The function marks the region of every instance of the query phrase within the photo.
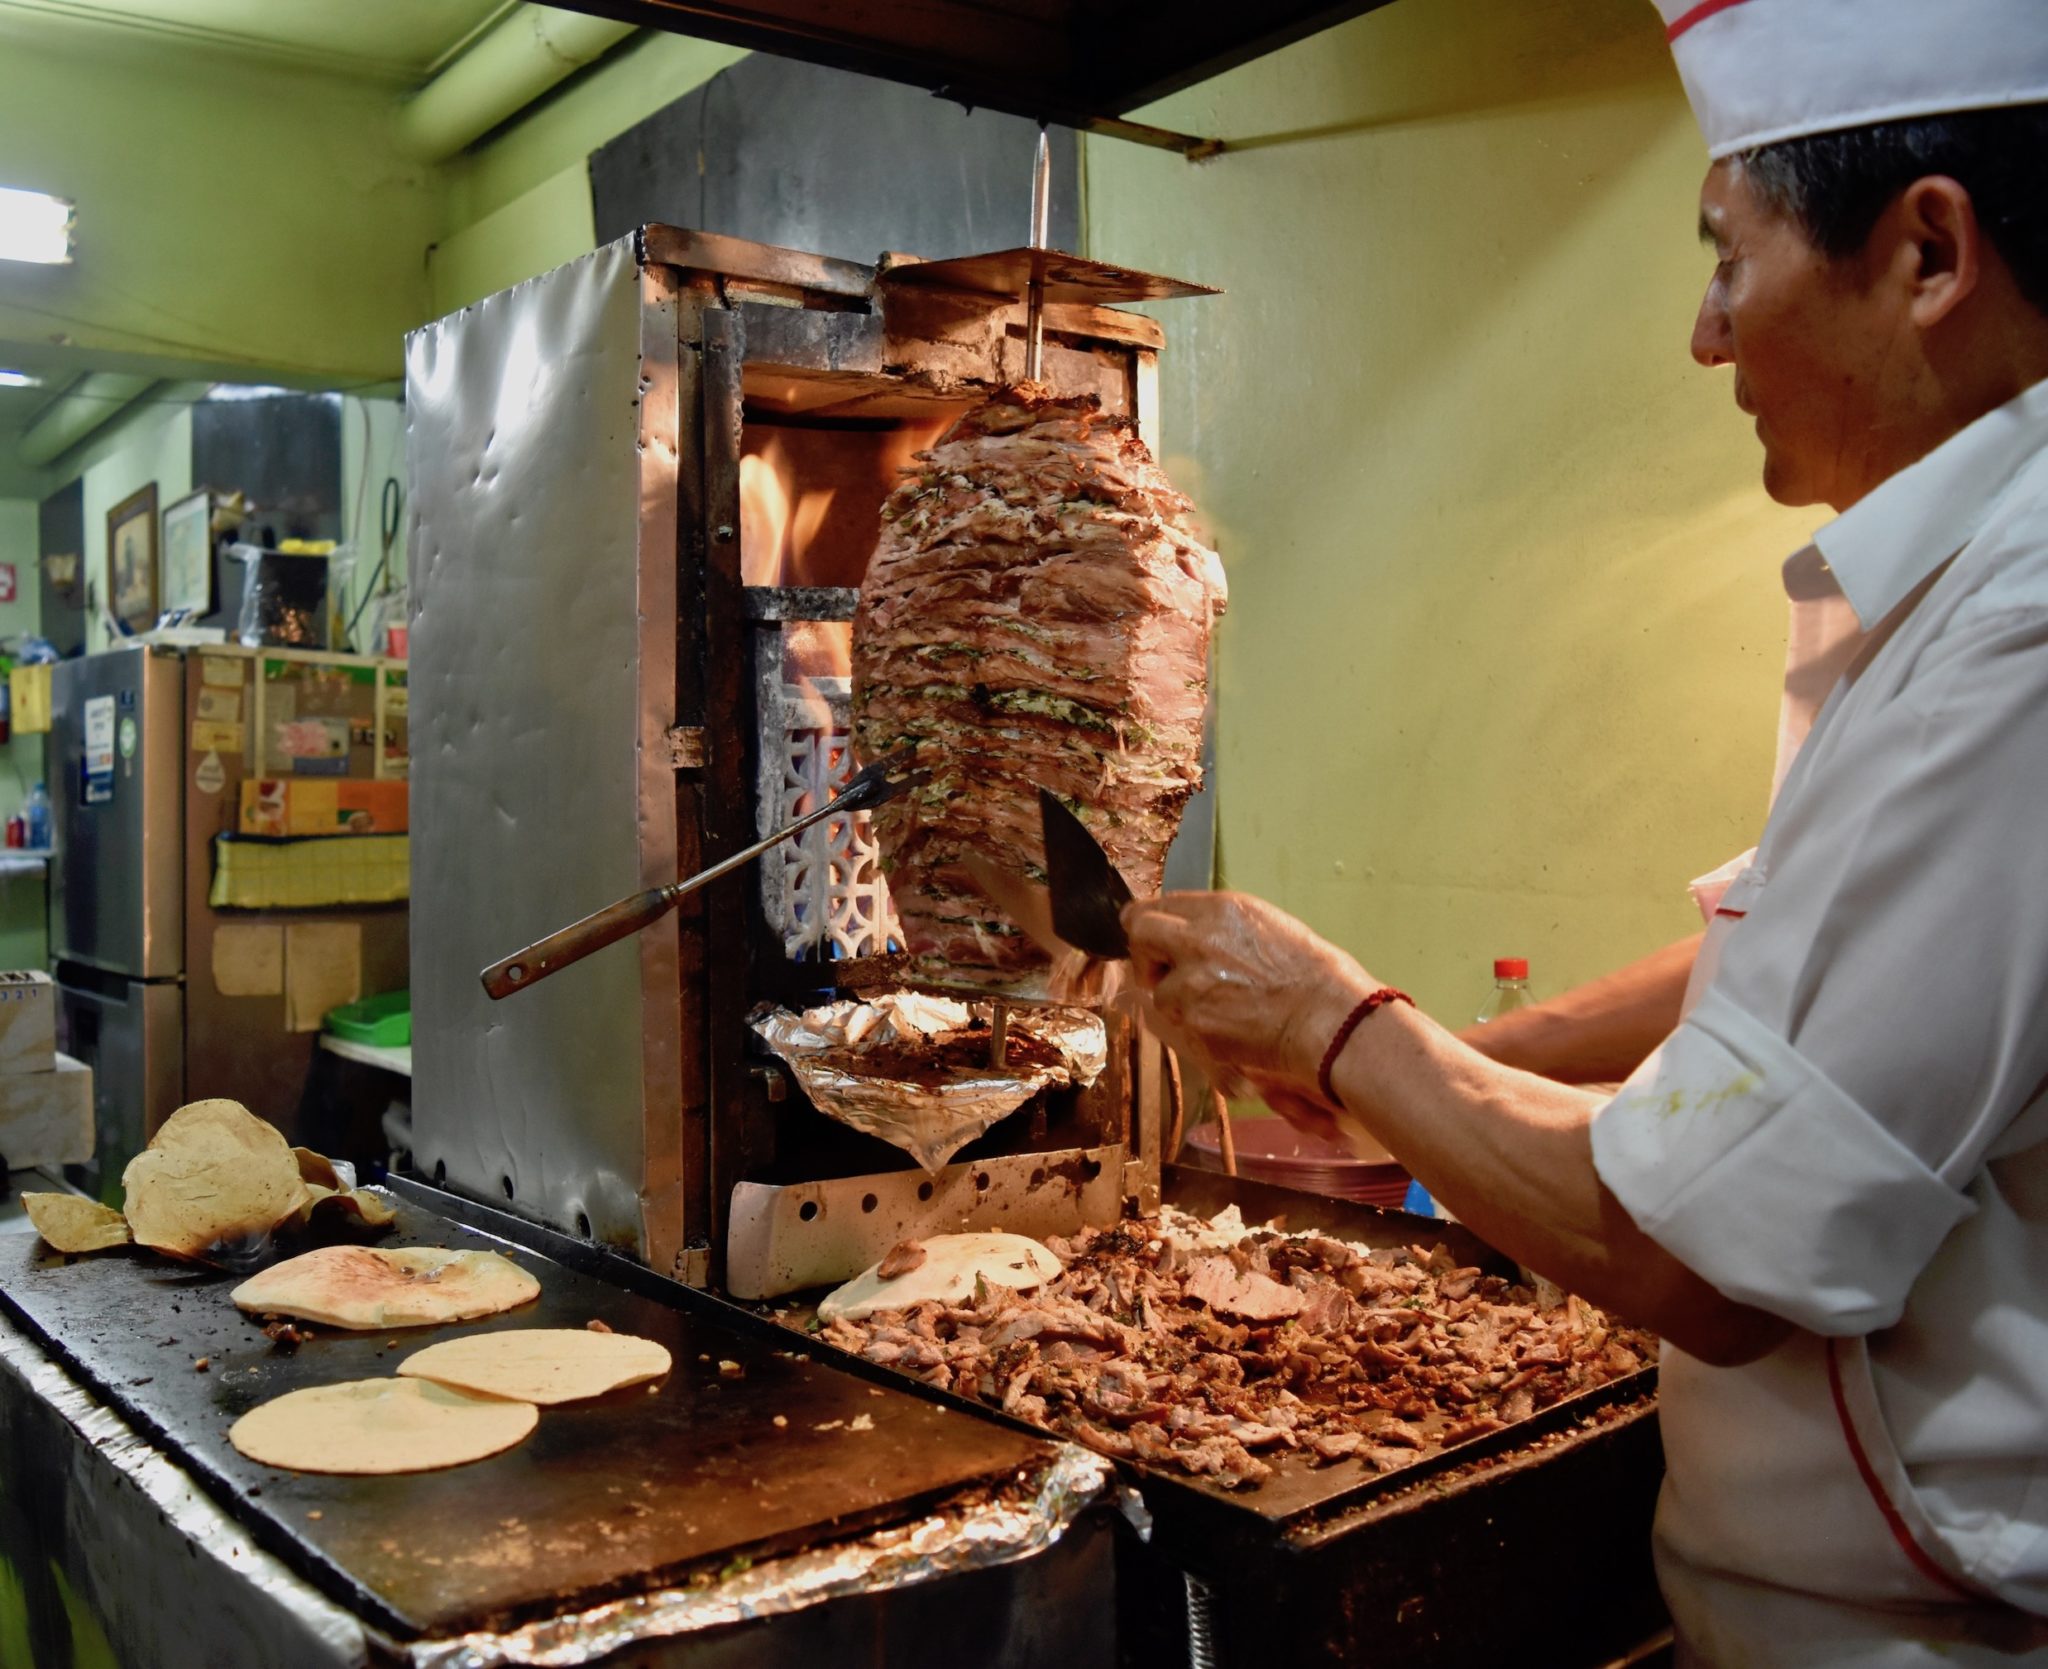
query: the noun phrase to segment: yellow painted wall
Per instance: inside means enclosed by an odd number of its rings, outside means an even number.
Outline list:
[[[1539,994],[1592,975],[1697,927],[1683,881],[1752,843],[1765,806],[1784,630],[1777,566],[1819,518],[1774,507],[1760,493],[1756,444],[1726,379],[1689,361],[1688,329],[1709,268],[1693,234],[1704,153],[1646,0],[1403,0],[1143,112],[1145,120],[1230,140],[1232,151],[1204,165],[1106,140],[1086,146],[1092,254],[1225,287],[1222,298],[1165,304],[1164,445],[1170,468],[1212,518],[1233,589],[1221,636],[1221,859],[1228,883],[1286,905],[1448,1020],[1467,1019],[1485,995],[1495,954],[1529,955]]]

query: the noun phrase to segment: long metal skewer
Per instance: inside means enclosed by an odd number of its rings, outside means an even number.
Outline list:
[[[913,770],[910,749],[872,763],[849,780],[835,799],[695,875],[621,899],[547,936],[480,973],[486,993],[497,1001],[596,951],[638,931],[664,916],[684,895],[747,864],[776,845],[829,818],[872,809],[923,780],[924,773]]]
[[[1026,316],[1024,368],[1024,380],[1035,381],[1041,376],[1043,345],[1043,280],[1042,263],[1034,258],[1025,294]],[[1029,244],[1034,251],[1046,248],[1049,220],[1050,167],[1049,142],[1045,123],[1041,123],[1037,137],[1034,164],[1030,235]]]

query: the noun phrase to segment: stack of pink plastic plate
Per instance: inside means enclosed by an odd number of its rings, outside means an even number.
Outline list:
[[[1401,1165],[1358,1158],[1342,1147],[1298,1131],[1280,1117],[1238,1118],[1233,1125],[1239,1174],[1294,1189],[1376,1206],[1401,1208],[1411,1177]],[[1219,1126],[1206,1122],[1186,1136],[1187,1159],[1205,1169],[1221,1169]]]

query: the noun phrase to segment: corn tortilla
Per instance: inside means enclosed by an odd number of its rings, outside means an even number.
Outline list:
[[[359,1475],[378,1475],[432,1470],[466,1464],[509,1449],[532,1433],[539,1411],[529,1403],[483,1397],[418,1379],[371,1379],[300,1389],[260,1405],[236,1421],[227,1434],[234,1447],[247,1457],[267,1465],[296,1471]]]
[[[216,1099],[189,1104],[173,1114],[123,1172],[126,1217],[136,1242],[178,1257],[198,1257],[216,1245],[267,1232],[299,1209],[309,1197],[292,1150],[276,1129],[232,1100]]]
[[[19,1197],[40,1238],[60,1253],[79,1253],[100,1250],[127,1243],[133,1238],[123,1214],[86,1197],[61,1192],[23,1192]]]
[[[434,1324],[471,1319],[511,1309],[540,1295],[535,1278],[499,1253],[478,1250],[456,1251],[439,1248],[376,1248],[342,1245],[319,1248],[279,1263],[243,1282],[231,1295],[235,1304],[248,1313],[286,1315],[344,1328],[364,1330]]]
[[[584,1329],[517,1329],[477,1334],[433,1344],[401,1361],[396,1372],[473,1392],[550,1405],[598,1396],[617,1388],[659,1378],[671,1369],[671,1353],[657,1342],[628,1334],[591,1332]]]
[[[1001,1233],[967,1233],[929,1236],[921,1241],[926,1259],[906,1273],[886,1280],[881,1277],[879,1262],[831,1293],[817,1311],[822,1320],[857,1319],[880,1310],[900,1309],[929,1300],[959,1304],[973,1295],[977,1281],[1020,1289],[1039,1286],[1059,1273],[1062,1265],[1044,1245],[1025,1236]]]

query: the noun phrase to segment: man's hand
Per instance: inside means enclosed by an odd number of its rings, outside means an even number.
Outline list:
[[[1232,893],[1175,893],[1127,906],[1123,916],[1137,979],[1149,996],[1157,1030],[1194,1058],[1215,1069],[1217,1083],[1246,1082],[1280,1112],[1295,1111],[1326,1125],[1332,1110],[1321,1106],[1316,1077],[1324,1049],[1351,1008],[1377,984],[1351,956],[1321,938],[1292,916],[1256,898]]]

